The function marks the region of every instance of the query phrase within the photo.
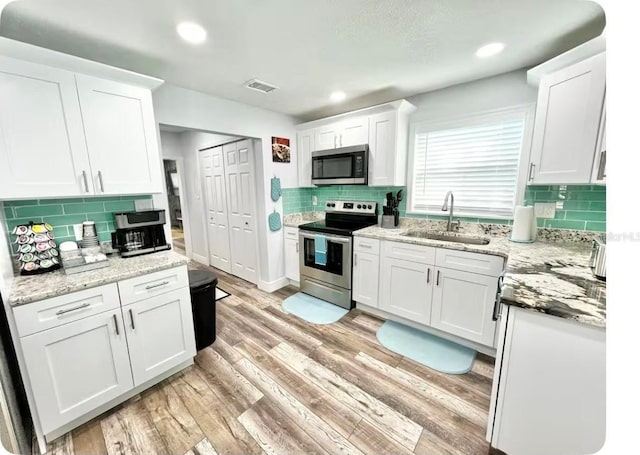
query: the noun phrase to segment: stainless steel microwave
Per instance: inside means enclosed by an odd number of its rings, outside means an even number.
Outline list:
[[[312,183],[316,185],[366,185],[368,182],[368,167],[369,149],[368,144],[359,145],[318,151],[312,152]]]

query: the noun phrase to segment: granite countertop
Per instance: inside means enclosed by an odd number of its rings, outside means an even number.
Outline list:
[[[408,223],[396,229],[383,229],[376,225],[354,232],[356,236],[366,237],[501,256],[507,259],[502,301],[507,304],[533,310],[599,327],[606,327],[606,284],[593,276],[588,265],[591,251],[588,234],[569,231],[562,233],[555,231],[539,231],[537,235],[545,237],[533,243],[516,243],[508,240],[509,226],[476,224],[461,230],[460,234],[487,237],[491,242],[487,245],[472,245],[410,237],[400,235],[409,230],[423,228],[442,230],[442,224],[432,223],[428,226]]]
[[[324,212],[303,212],[301,213],[296,213],[292,214],[284,215],[283,222],[284,226],[291,227],[297,227],[303,224],[316,221],[324,220],[325,217]]]
[[[172,251],[167,251],[127,258],[116,256],[109,257],[110,266],[104,268],[70,275],[66,275],[63,270],[59,270],[41,275],[21,276],[16,276],[13,280],[8,303],[12,306],[17,306],[85,289],[99,286],[187,264],[189,259]]]

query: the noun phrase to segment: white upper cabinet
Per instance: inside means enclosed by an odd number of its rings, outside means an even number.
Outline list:
[[[314,130],[314,147],[312,151],[319,150],[332,149],[338,147],[338,139],[340,132],[340,125],[336,123],[325,126],[319,127]]]
[[[93,179],[97,194],[146,193],[161,192],[160,157],[151,94],[150,90],[83,75],[76,75],[77,86],[88,149],[93,172]]]
[[[529,179],[529,184],[582,184],[591,182],[592,172],[597,147],[605,93],[605,53],[601,53],[575,64],[544,76],[540,82],[535,122],[532,143]]]
[[[46,195],[82,196],[94,192],[76,90],[74,73],[0,56],[0,162],[0,199],[35,198]]]
[[[312,168],[311,154],[314,149],[315,137],[314,138],[315,130],[309,129],[310,130],[299,131],[297,134],[298,166],[298,187],[314,187],[311,182]]]
[[[600,125],[599,138],[592,174],[592,183],[599,184],[606,184],[606,162],[607,158],[606,137],[606,108],[604,108]]]
[[[344,147],[365,144],[368,142],[369,130],[369,121],[368,117],[358,117],[356,118],[347,120],[340,122],[339,127],[338,147]]]
[[[4,163],[0,168],[0,199],[51,197],[75,197],[79,196],[158,193],[162,191],[161,162],[150,89],[97,78],[15,59],[0,57],[0,160]]]
[[[408,129],[408,117],[399,112],[393,111],[378,114],[370,117],[369,126],[369,186],[404,186],[406,182],[406,173]]]

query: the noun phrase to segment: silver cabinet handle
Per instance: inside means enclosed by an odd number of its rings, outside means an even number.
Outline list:
[[[427,276],[426,281],[428,285],[430,281],[430,268],[428,268],[427,271]]]
[[[356,252],[354,255],[354,265],[357,266],[357,261],[358,263],[357,259],[358,257]]]
[[[372,249],[372,245],[360,242],[358,246],[362,248]]]
[[[340,134],[340,145],[342,148],[342,134]]]
[[[299,242],[296,242],[296,253],[300,252],[299,251]]]
[[[606,150],[603,150],[600,155],[600,160],[598,169],[597,180],[601,180],[605,177],[606,157]]]
[[[440,282],[439,284],[440,278],[440,270],[437,271],[436,282],[436,286],[439,286]]]
[[[530,167],[529,172],[528,181],[532,181],[533,179],[533,173],[535,168],[535,164],[534,163],[530,163]]]
[[[162,282],[157,284],[151,285],[145,287],[146,290],[150,290],[156,288],[170,284],[169,281],[164,281]]]
[[[103,193],[105,192],[104,187],[104,185],[101,171],[98,171],[98,177],[101,189],[102,194]]]
[[[119,327],[117,317],[114,313],[113,318],[115,326],[116,335],[119,335]]]
[[[85,188],[85,192],[88,193],[89,193],[89,191],[88,180],[86,171],[83,170],[82,172],[83,180]]]
[[[59,316],[70,312],[76,311],[80,309],[85,308],[90,306],[90,303],[86,302],[76,307],[68,309],[62,310],[57,311],[56,314],[57,315]]]
[[[132,330],[135,330],[135,325],[134,318],[133,314],[132,309],[129,309],[129,313],[131,321],[131,326]]]

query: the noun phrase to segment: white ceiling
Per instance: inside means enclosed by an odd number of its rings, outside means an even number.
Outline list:
[[[18,0],[8,5],[1,16],[0,35],[160,78],[170,83],[291,115],[307,120],[388,101],[537,64],[600,34],[604,26],[604,13],[598,4],[582,0],[293,0],[192,0],[170,1],[146,0]],[[185,20],[196,21],[208,30],[208,40],[203,46],[192,46],[180,40],[175,33],[175,24]],[[481,60],[473,55],[479,46],[495,41],[504,42],[507,47],[501,55]],[[278,85],[281,89],[266,95],[246,89],[242,84],[253,77]],[[329,95],[334,90],[345,90],[348,98],[339,105],[330,104]]]

